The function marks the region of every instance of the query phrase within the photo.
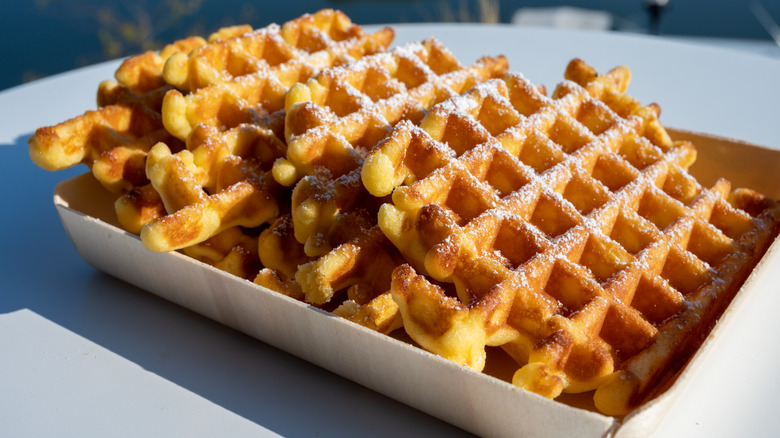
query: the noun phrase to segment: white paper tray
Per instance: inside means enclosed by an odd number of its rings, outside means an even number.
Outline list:
[[[138,237],[122,230],[117,226],[113,210],[113,196],[107,192],[87,173],[59,184],[55,192],[54,201],[63,224],[78,251],[88,263],[98,269],[386,395],[474,433],[484,436],[592,437],[609,436],[625,437],[646,436],[655,430],[698,368],[706,365],[706,356],[721,332],[739,321],[734,315],[741,302],[757,288],[768,287],[768,282],[755,282],[778,264],[777,240],[770,248],[705,342],[669,390],[623,419],[606,416],[589,409],[590,392],[580,396],[564,396],[557,401],[551,401],[520,389],[500,379],[462,367],[397,339],[382,335],[214,268],[178,253],[153,253],[144,248]],[[674,130],[674,137],[693,139],[699,151],[699,157],[691,172],[705,185],[722,175],[738,186],[752,187],[774,198],[780,198],[780,186],[775,169],[780,168],[780,152],[725,139]]]

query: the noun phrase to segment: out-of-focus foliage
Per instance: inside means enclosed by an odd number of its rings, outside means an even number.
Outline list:
[[[220,26],[248,23],[255,25],[262,25],[260,18],[269,8],[267,3],[260,1],[233,2],[233,10],[224,10],[225,16],[217,16],[205,7],[214,8],[220,0],[118,0],[106,2],[99,0],[64,1],[44,0],[34,0],[37,9],[84,21],[93,26],[105,58],[110,59],[159,48],[171,39],[191,35],[202,35],[210,33]],[[428,7],[435,5],[432,13],[423,13],[429,21],[498,23],[500,19],[499,10],[499,0],[439,0],[429,3]],[[424,7],[426,2],[410,2],[408,6]],[[337,0],[333,5],[324,4],[317,6],[340,8]],[[302,2],[301,8],[307,3]]]
[[[184,23],[188,21],[197,21],[192,19],[198,15],[205,0],[184,0],[146,1],[132,0],[120,2],[110,2],[98,8],[95,12],[95,16],[98,26],[98,34],[105,56],[111,58],[158,48],[165,43],[159,36],[174,27],[185,27],[193,25]]]
[[[435,21],[450,22],[468,22],[497,23],[500,21],[499,8],[499,0],[476,0],[476,11],[474,12],[466,0],[460,0],[456,7],[449,2],[439,1],[439,18]]]

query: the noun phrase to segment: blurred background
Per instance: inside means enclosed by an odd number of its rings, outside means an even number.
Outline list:
[[[571,1],[541,0],[439,0],[425,1],[403,0],[294,0],[290,1],[204,0],[0,0],[0,86],[0,90],[60,72],[161,47],[165,43],[190,35],[207,35],[222,26],[247,23],[260,28],[273,21],[279,23],[322,8],[335,8],[344,11],[358,24],[397,23],[467,22],[497,23],[530,26],[551,26],[655,34],[667,37],[747,48],[780,59],[780,47],[772,40],[772,34],[779,39],[780,0],[588,0]]]

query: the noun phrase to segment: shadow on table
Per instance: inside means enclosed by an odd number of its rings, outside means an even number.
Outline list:
[[[284,436],[431,436],[444,430],[448,436],[470,436],[465,432],[441,421],[252,338],[98,271],[86,282],[83,313],[84,325],[82,335],[152,372],[205,398],[222,407]],[[406,417],[404,422],[392,421],[400,416]]]

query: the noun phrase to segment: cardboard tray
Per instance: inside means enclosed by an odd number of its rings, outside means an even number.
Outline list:
[[[113,209],[113,197],[87,173],[59,184],[55,190],[54,202],[67,233],[86,262],[98,269],[386,395],[481,436],[540,436],[621,437],[646,436],[656,429],[698,368],[706,365],[705,358],[720,333],[733,323],[735,311],[749,294],[760,286],[754,279],[779,264],[778,241],[774,242],[702,346],[666,392],[625,417],[616,418],[600,414],[592,408],[591,393],[564,396],[552,401],[518,388],[498,378],[457,365],[396,338],[383,335],[216,269],[179,253],[153,253],[144,248],[139,238],[119,228]],[[670,129],[673,138],[692,140],[698,149],[698,159],[690,172],[706,187],[719,177],[726,177],[736,187],[749,187],[780,200],[780,152],[733,140]]]

